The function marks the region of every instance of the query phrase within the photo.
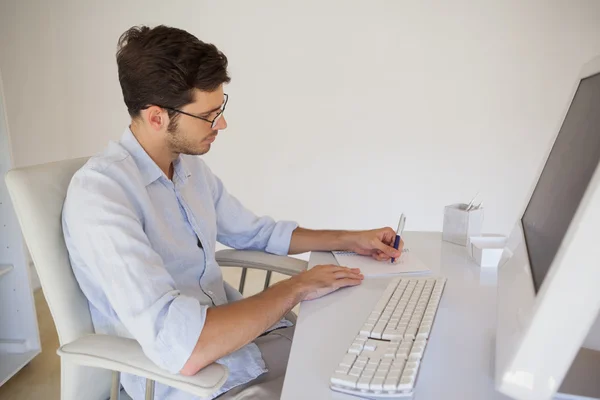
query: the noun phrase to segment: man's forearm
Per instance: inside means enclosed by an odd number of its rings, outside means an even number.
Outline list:
[[[268,289],[254,296],[232,303],[208,309],[204,327],[192,354],[180,372],[184,375],[190,376],[196,373],[201,369],[222,357],[235,351],[254,340],[266,330],[277,322],[301,300],[304,290],[294,279],[288,279],[272,286]]]
[[[297,254],[312,251],[322,251],[343,250],[347,250],[348,237],[351,233],[349,231],[335,230],[311,230],[298,227],[293,231],[288,254]]]

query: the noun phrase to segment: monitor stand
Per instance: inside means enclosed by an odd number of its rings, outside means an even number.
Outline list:
[[[587,337],[575,358],[555,397],[557,399],[575,399],[579,400],[586,399],[600,399],[600,315],[590,330]]]

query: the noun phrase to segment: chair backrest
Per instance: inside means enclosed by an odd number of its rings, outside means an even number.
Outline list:
[[[87,158],[75,159],[10,170],[6,177],[6,182],[23,235],[32,257],[44,294],[57,329],[59,340],[61,345],[71,342],[86,334],[94,333],[88,302],[81,290],[71,268],[67,249],[64,240],[61,219],[62,210],[68,187],[74,173],[86,162]],[[84,398],[89,399],[105,399],[110,387],[110,372],[101,370],[71,365],[66,367],[63,362],[61,385],[62,399]]]

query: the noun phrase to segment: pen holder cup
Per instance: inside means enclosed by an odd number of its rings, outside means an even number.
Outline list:
[[[449,242],[465,246],[467,245],[469,237],[481,235],[484,217],[483,208],[473,209],[466,211],[468,205],[463,203],[446,206],[444,210],[443,235],[443,240]]]

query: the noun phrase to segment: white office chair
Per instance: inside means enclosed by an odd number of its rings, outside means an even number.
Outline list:
[[[207,396],[219,389],[227,379],[228,371],[224,366],[215,363],[208,366],[192,377],[169,373],[159,368],[145,356],[140,346],[135,340],[105,335],[94,334],[87,300],[80,289],[72,271],[63,237],[61,218],[62,208],[69,183],[74,173],[86,162],[87,157],[12,170],[6,175],[6,182],[26,242],[31,254],[47,301],[56,326],[61,347],[57,350],[61,358],[61,400],[95,400],[118,399],[120,392],[120,372],[130,373],[147,379],[146,399],[153,399],[155,381],[171,386],[201,397]],[[307,262],[297,259],[249,251],[224,250],[217,253],[217,260],[221,266],[244,266],[243,278],[239,287],[243,288],[246,267],[268,270],[268,280],[272,271],[294,276],[307,268]],[[225,283],[227,295],[235,289]],[[295,314],[285,316],[295,322]],[[130,398],[124,394],[122,398]]]

